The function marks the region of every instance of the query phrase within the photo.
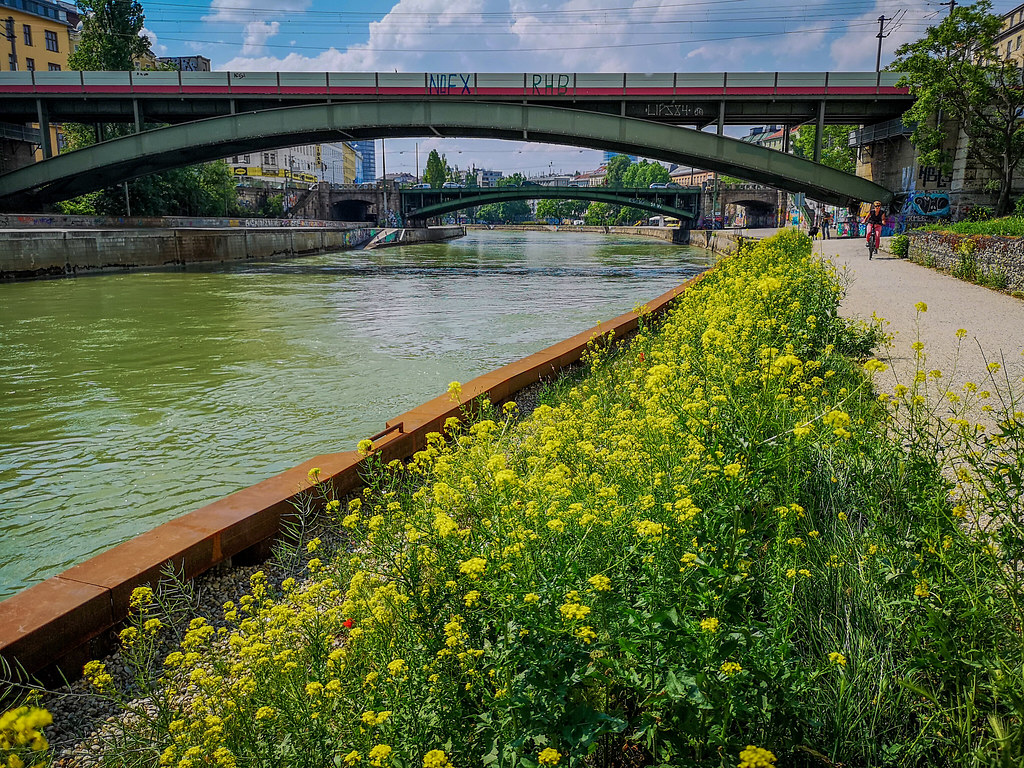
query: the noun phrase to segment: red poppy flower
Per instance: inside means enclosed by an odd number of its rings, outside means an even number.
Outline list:
[[[354,622],[351,618],[347,618],[343,623],[343,626],[348,629],[350,629],[354,626]]]

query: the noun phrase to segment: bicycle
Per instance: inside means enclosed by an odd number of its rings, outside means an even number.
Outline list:
[[[880,232],[880,227],[869,225],[869,230],[867,236],[867,245],[869,256],[869,260],[873,259],[874,254],[878,253],[879,249],[880,240],[879,236]]]

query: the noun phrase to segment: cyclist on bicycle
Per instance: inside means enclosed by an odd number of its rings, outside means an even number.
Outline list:
[[[869,249],[869,259],[872,259],[872,250],[877,250],[880,244],[881,231],[884,223],[884,215],[881,202],[877,200],[873,202],[872,207],[865,220],[867,232],[867,246]]]

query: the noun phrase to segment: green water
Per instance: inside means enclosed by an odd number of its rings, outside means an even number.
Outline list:
[[[476,232],[453,242],[367,252],[346,252],[267,263],[1,284],[0,293],[0,599],[138,533],[319,454],[353,449],[358,440],[383,429],[384,421],[442,393],[451,380],[465,381],[582,331],[665,292],[708,266],[706,252],[646,239],[571,233]]]

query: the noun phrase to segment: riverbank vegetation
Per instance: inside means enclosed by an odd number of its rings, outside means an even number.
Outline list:
[[[870,378],[883,364],[865,358],[881,335],[877,328],[853,326],[836,314],[842,286],[830,268],[813,258],[810,239],[791,230],[728,257],[685,293],[661,325],[647,323],[627,345],[595,343],[585,378],[559,388],[528,418],[468,402],[469,422],[451,420],[409,464],[378,462],[367,440],[367,489],[343,505],[313,471],[314,493],[346,544],[303,541],[307,579],[275,585],[257,573],[250,594],[225,605],[224,627],[195,618],[157,676],[149,674],[154,638],[169,623],[148,589],[136,590],[132,622],[121,634],[126,656],[139,672],[136,691],[115,691],[101,662],[85,672],[101,694],[125,699],[131,727],[108,728],[97,742],[103,765],[420,766],[863,766],[1018,765],[1024,756],[1020,493],[1024,481],[1023,414],[1011,398],[990,434],[963,416],[967,409],[999,401],[997,389],[971,384],[944,396],[954,415],[939,418],[928,391],[944,392],[942,373],[926,370],[925,349],[914,344],[921,371],[890,393],[875,393]]]
[[[915,228],[915,231],[938,231],[971,236],[976,235],[1010,237],[1024,237],[1024,215],[1015,215],[978,221],[966,220],[955,222],[946,222],[923,226]]]

